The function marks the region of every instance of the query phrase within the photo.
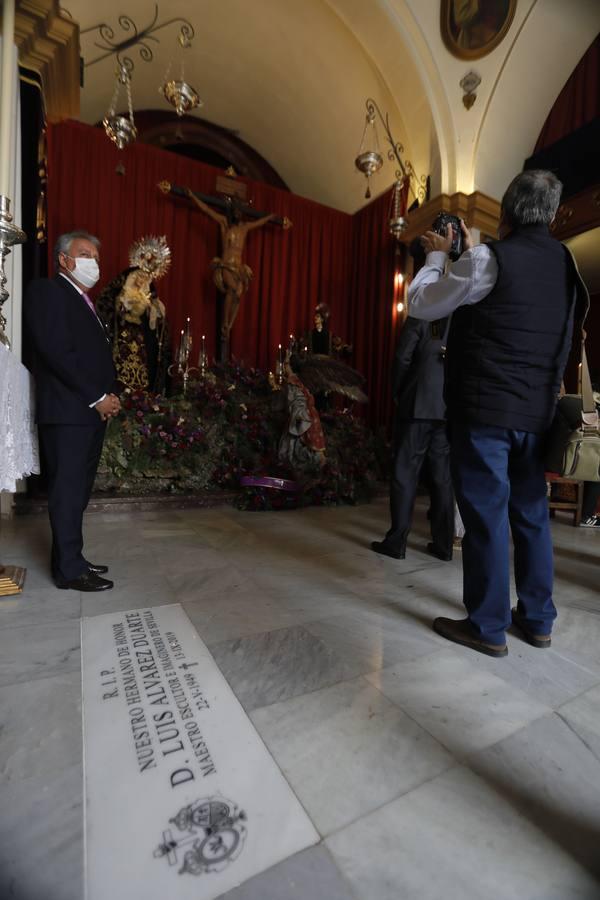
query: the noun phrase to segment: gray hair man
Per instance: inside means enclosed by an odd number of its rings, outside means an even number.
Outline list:
[[[107,420],[118,413],[121,404],[114,392],[115,374],[109,337],[96,314],[93,302],[87,292],[99,279],[99,240],[85,231],[75,231],[60,236],[55,247],[56,276],[52,279],[37,279],[28,286],[24,302],[24,320],[33,358],[32,368],[36,386],[37,419],[48,486],[48,505],[52,534],[51,571],[57,587],[85,591],[100,591],[112,588],[113,582],[100,576],[108,571],[106,565],[89,563],[83,555],[83,515],[89,500],[101,452]]]
[[[513,179],[502,199],[498,241],[473,247],[466,225],[461,222],[465,251],[456,262],[446,267],[452,238],[429,231],[421,239],[427,254],[426,263],[409,288],[411,316],[428,320],[452,315],[446,358],[446,391],[454,489],[465,528],[463,543],[463,599],[468,615],[464,620],[435,619],[433,629],[445,638],[491,656],[507,655],[505,630],[513,623],[525,640],[537,648],[549,647],[556,610],[553,600],[553,567],[543,459],[544,436],[550,426],[572,339],[574,315],[586,314],[589,298],[569,251],[548,232],[559,205],[563,185],[550,171],[529,170]],[[517,607],[510,608],[509,528],[513,539]]]

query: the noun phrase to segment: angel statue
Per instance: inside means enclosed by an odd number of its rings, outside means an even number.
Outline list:
[[[366,403],[368,398],[364,391],[365,383],[364,377],[357,371],[338,358],[317,354],[294,354],[292,358],[294,371],[314,397],[321,394],[337,394],[353,402]]]
[[[220,226],[222,245],[221,256],[212,259],[213,278],[218,291],[224,294],[223,322],[221,330],[222,338],[227,340],[236,317],[242,295],[248,290],[253,274],[252,269],[242,261],[242,257],[248,233],[265,225],[269,222],[279,222],[286,231],[293,225],[287,217],[279,219],[273,214],[266,215],[251,221],[245,221],[242,216],[242,207],[236,197],[228,198],[226,216],[217,212],[199,198],[189,187],[186,191],[188,197],[208,216]]]
[[[171,252],[164,237],[147,236],[140,239],[130,247],[129,256],[130,266],[124,270],[104,288],[97,301],[96,308],[99,317],[106,325],[113,342],[113,355],[119,383],[133,391],[149,391],[155,393],[164,393],[170,353],[170,344],[165,306],[156,293],[155,282],[168,271],[171,260]]]
[[[307,464],[313,463],[323,464],[325,457],[325,442],[319,413],[315,404],[314,395],[320,393],[335,393],[357,402],[366,402],[368,398],[363,390],[364,380],[360,374],[339,360],[321,355],[300,355],[287,352],[285,365],[288,417],[287,425],[279,445],[279,458],[297,469],[305,468]]]
[[[325,461],[325,440],[319,414],[316,408],[313,396],[300,379],[294,370],[298,365],[299,361],[298,357],[287,352],[285,363],[285,385],[288,417],[285,429],[279,444],[278,454],[280,461],[289,464],[293,470],[303,470],[308,466],[323,465]]]

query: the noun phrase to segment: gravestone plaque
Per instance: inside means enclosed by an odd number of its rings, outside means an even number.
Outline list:
[[[86,900],[114,900],[120,896],[152,900],[211,900],[256,874],[320,840],[318,835],[180,604],[134,610],[82,619],[82,643],[86,856]]]

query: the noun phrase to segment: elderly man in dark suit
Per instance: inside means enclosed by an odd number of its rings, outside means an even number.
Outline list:
[[[403,328],[395,356],[392,376],[393,396],[396,404],[395,423],[395,452],[390,494],[391,526],[383,541],[371,543],[372,550],[402,560],[405,556],[407,538],[411,525],[417,485],[423,464],[427,461],[431,499],[430,519],[432,540],[426,547],[431,554],[444,561],[452,560],[454,521],[454,503],[449,464],[449,448],[445,422],[443,345],[448,319],[429,323],[418,320],[409,315]]]
[[[101,452],[107,420],[118,413],[120,406],[117,396],[113,392],[115,374],[109,338],[86,291],[95,285],[99,277],[99,240],[86,232],[78,231],[60,236],[55,247],[56,278],[34,280],[28,288],[24,303],[24,317],[33,355],[33,370],[36,386],[37,418],[48,483],[48,506],[53,538],[51,561],[52,574],[57,587],[85,591],[99,591],[111,588],[114,582],[100,576],[108,571],[106,566],[89,563],[83,556],[82,520],[91,492]]]

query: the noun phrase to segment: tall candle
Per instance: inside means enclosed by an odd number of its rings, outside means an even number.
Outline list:
[[[205,339],[205,335],[201,335],[201,347],[198,359],[198,364],[201,368],[207,366],[206,350]]]
[[[187,317],[186,322],[184,341],[184,346],[185,360],[188,360],[189,358],[192,346],[191,325],[190,326],[191,321],[190,317]]]
[[[15,0],[4,0],[3,4],[2,27],[2,57],[1,80],[0,109],[0,195],[9,196],[10,186],[11,141],[11,126],[14,86],[13,46],[15,23]]]

